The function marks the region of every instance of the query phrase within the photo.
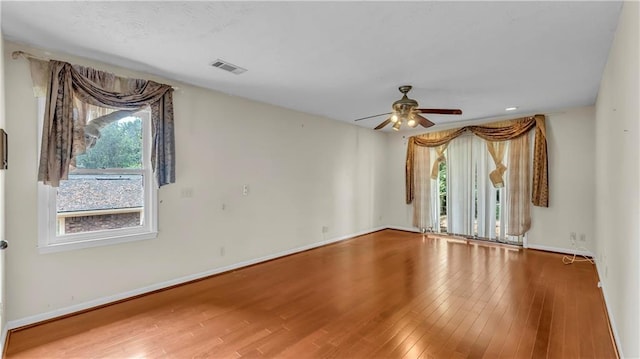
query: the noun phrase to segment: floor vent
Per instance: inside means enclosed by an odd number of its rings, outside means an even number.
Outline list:
[[[233,73],[236,74],[240,74],[246,72],[247,70],[238,66],[232,64],[228,62],[218,59],[211,64],[211,66]]]

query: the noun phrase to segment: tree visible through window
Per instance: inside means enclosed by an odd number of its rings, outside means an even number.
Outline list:
[[[101,132],[101,136],[94,146],[84,154],[76,157],[76,168],[142,168],[142,122],[141,118],[129,117],[106,126]]]

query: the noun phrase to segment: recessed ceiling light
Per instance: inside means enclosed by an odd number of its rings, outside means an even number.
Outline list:
[[[505,111],[514,111],[518,109],[518,107],[509,107],[505,108]]]

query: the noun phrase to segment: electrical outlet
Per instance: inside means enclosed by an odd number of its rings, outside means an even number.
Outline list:
[[[186,187],[181,189],[181,194],[180,192],[181,198],[192,198],[193,196],[193,188],[189,187]]]
[[[581,233],[579,239],[579,241],[584,242],[586,242],[586,235],[583,233]]]
[[[575,246],[576,244],[576,234],[575,232],[571,232],[570,235],[570,241],[572,246]]]
[[[220,248],[220,256],[225,256],[225,248],[226,247],[222,246]]]
[[[327,226],[322,226],[322,233],[327,233],[329,231],[329,227]]]
[[[249,193],[249,186],[250,185],[246,184],[244,185],[243,186],[243,190],[242,194],[245,196],[247,196]]]

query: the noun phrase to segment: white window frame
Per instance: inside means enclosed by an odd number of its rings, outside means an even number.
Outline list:
[[[124,243],[134,241],[152,239],[157,237],[158,211],[157,188],[150,160],[151,148],[151,128],[150,111],[143,110],[135,115],[142,119],[143,145],[143,169],[75,169],[74,174],[92,173],[111,174],[142,174],[144,190],[143,225],[134,227],[57,235],[57,209],[56,202],[57,188],[38,183],[38,249],[40,253],[48,253]],[[39,98],[38,101],[39,127],[39,144],[41,136],[45,102],[44,98]]]

